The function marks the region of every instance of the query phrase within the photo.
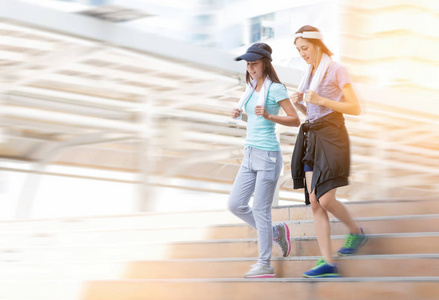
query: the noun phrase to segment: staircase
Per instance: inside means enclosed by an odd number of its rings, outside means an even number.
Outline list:
[[[273,208],[273,223],[285,221],[291,229],[292,250],[289,257],[282,259],[280,251],[274,244],[272,264],[277,276],[273,279],[242,279],[258,255],[256,232],[226,211],[210,211],[185,213],[147,214],[54,220],[39,220],[23,222],[0,222],[0,299],[13,300],[156,300],[189,299],[193,300],[300,299],[313,300],[374,299],[439,299],[439,200],[348,202],[347,207],[369,235],[369,240],[357,256],[340,258],[337,261],[344,278],[322,279],[303,279],[302,273],[313,267],[318,259],[319,251],[312,220],[311,208],[303,205]],[[335,219],[331,219],[334,251],[343,244],[347,229]]]

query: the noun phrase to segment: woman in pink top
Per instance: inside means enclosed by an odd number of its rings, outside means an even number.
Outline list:
[[[292,175],[294,182],[294,188],[305,188],[306,202],[311,204],[318,242],[323,258],[319,259],[316,267],[304,273],[303,277],[340,277],[332,255],[332,248],[330,236],[331,232],[328,211],[346,225],[350,232],[344,245],[338,252],[339,256],[356,254],[361,246],[366,242],[367,238],[362,229],[353,219],[344,205],[336,199],[336,187],[347,185],[350,165],[349,140],[344,121],[343,114],[359,115],[361,109],[347,72],[345,68],[330,58],[333,54],[322,41],[322,36],[317,28],[307,25],[296,31],[294,43],[300,55],[310,67],[299,85],[299,91],[292,95],[291,99],[295,107],[306,116],[306,122],[301,125],[294,150],[292,162]]]

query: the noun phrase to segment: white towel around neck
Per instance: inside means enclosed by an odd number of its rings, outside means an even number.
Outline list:
[[[316,91],[320,84],[328,68],[331,64],[333,62],[332,60],[327,54],[323,53],[322,56],[321,60],[317,69],[311,81],[311,83],[309,89],[313,91]],[[304,104],[305,91],[304,89],[306,88],[312,69],[312,64],[309,64],[308,70],[302,78],[298,87],[298,91],[304,93],[302,101],[301,101],[297,103]]]
[[[257,83],[256,79],[255,79],[248,83],[245,91],[243,95],[240,99],[236,107],[241,110],[249,99],[252,94],[255,90]],[[259,106],[265,107],[266,100],[269,88],[271,86],[272,82],[268,76],[267,76],[259,92],[257,104]],[[239,116],[234,119],[238,120],[242,120],[242,111]]]

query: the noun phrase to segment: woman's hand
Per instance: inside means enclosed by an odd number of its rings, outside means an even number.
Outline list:
[[[266,111],[264,107],[258,105],[258,106],[255,107],[255,115],[258,116],[262,116],[264,119],[268,119],[269,117],[269,115]]]
[[[290,97],[290,99],[293,104],[293,105],[297,107],[298,106],[303,104],[299,103],[300,102],[303,100],[303,93],[301,92],[294,92]]]
[[[303,94],[302,92],[295,92],[289,95],[290,96],[289,100],[293,103],[294,107],[300,111],[306,116],[307,115],[307,111],[306,107],[303,103]],[[300,103],[301,101],[302,103]]]
[[[307,90],[306,92],[304,101],[315,105],[324,105],[324,98],[320,97],[316,92],[311,90]]]
[[[238,109],[239,108],[234,108],[231,113],[232,118],[235,119],[242,113],[242,110]]]

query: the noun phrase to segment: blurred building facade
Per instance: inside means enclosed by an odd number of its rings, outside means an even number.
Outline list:
[[[197,0],[183,1],[167,0],[163,1],[151,0],[136,1],[110,0],[57,0],[64,3],[63,8],[73,12],[90,15],[113,22],[121,22],[132,21],[132,26],[141,27],[145,32],[159,33],[163,36],[207,47],[228,50],[247,45],[261,40],[289,38],[292,30],[296,30],[297,24],[316,23],[325,29],[331,37],[337,37],[337,18],[329,18],[325,16],[336,16],[338,12],[338,2],[327,0],[297,1],[270,1],[269,4],[263,1],[245,0]]]

